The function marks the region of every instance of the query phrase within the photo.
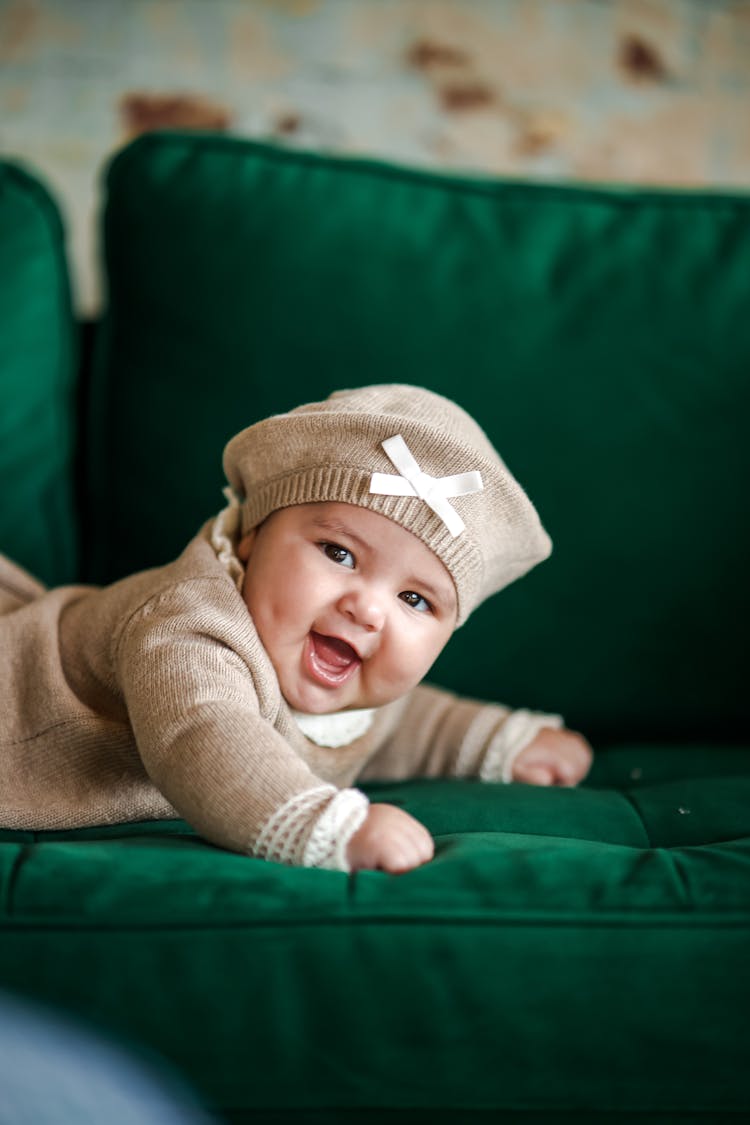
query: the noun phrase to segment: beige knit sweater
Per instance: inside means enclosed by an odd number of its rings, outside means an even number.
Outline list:
[[[231,850],[288,862],[347,870],[346,845],[367,814],[367,797],[352,786],[357,779],[447,775],[509,781],[511,760],[544,725],[560,726],[560,718],[459,699],[442,690],[422,685],[399,701],[377,710],[362,736],[339,748],[318,745],[306,738],[280,693],[277,679],[235,583],[210,543],[210,521],[174,563],[127,578],[106,588],[66,587],[46,592],[0,555],[0,826],[21,829],[55,829],[180,816],[212,842]]]

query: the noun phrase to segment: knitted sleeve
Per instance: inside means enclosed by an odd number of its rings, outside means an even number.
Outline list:
[[[544,727],[561,728],[564,722],[560,715],[524,710],[512,710],[504,706],[462,698],[442,689],[422,684],[407,697],[393,733],[369,762],[362,774],[363,779],[400,779],[416,776],[476,777],[489,782],[511,782],[514,761]]]
[[[366,817],[369,800],[356,789],[340,790],[318,778],[261,712],[259,692],[264,690],[245,661],[221,636],[221,629],[208,629],[201,609],[175,608],[168,595],[153,599],[130,619],[117,639],[114,662],[141,760],[151,780],[179,814],[212,843],[238,852],[292,864],[347,870],[347,843]]]

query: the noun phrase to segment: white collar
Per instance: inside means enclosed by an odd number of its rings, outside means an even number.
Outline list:
[[[292,710],[291,714],[302,733],[311,741],[320,746],[328,748],[338,748],[349,744],[361,737],[369,730],[375,715],[375,709],[360,709],[324,714],[308,714]]]

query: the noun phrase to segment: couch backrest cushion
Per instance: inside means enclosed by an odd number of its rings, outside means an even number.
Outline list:
[[[96,371],[91,513],[98,533],[90,573],[100,580],[170,558],[222,502],[221,450],[230,435],[256,419],[347,386],[386,381],[417,382],[453,397],[477,417],[534,500],[556,546],[551,560],[479,610],[451,642],[431,678],[477,696],[559,711],[594,737],[744,735],[748,709],[744,680],[748,547],[747,490],[750,449],[745,432],[750,394],[750,202],[744,196],[549,186],[455,178],[364,161],[325,158],[225,137],[151,134],[122,152],[109,170],[105,226],[109,305]]]
[[[54,584],[72,581],[76,576],[76,532],[73,497],[73,471],[75,371],[77,340],[71,309],[63,230],[55,201],[35,177],[12,163],[0,162],[0,497],[0,551],[18,561],[46,583]]]

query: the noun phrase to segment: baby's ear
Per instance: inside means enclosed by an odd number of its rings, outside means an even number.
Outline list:
[[[246,564],[250,556],[258,528],[254,528],[242,538],[238,544],[236,552],[240,561]]]

